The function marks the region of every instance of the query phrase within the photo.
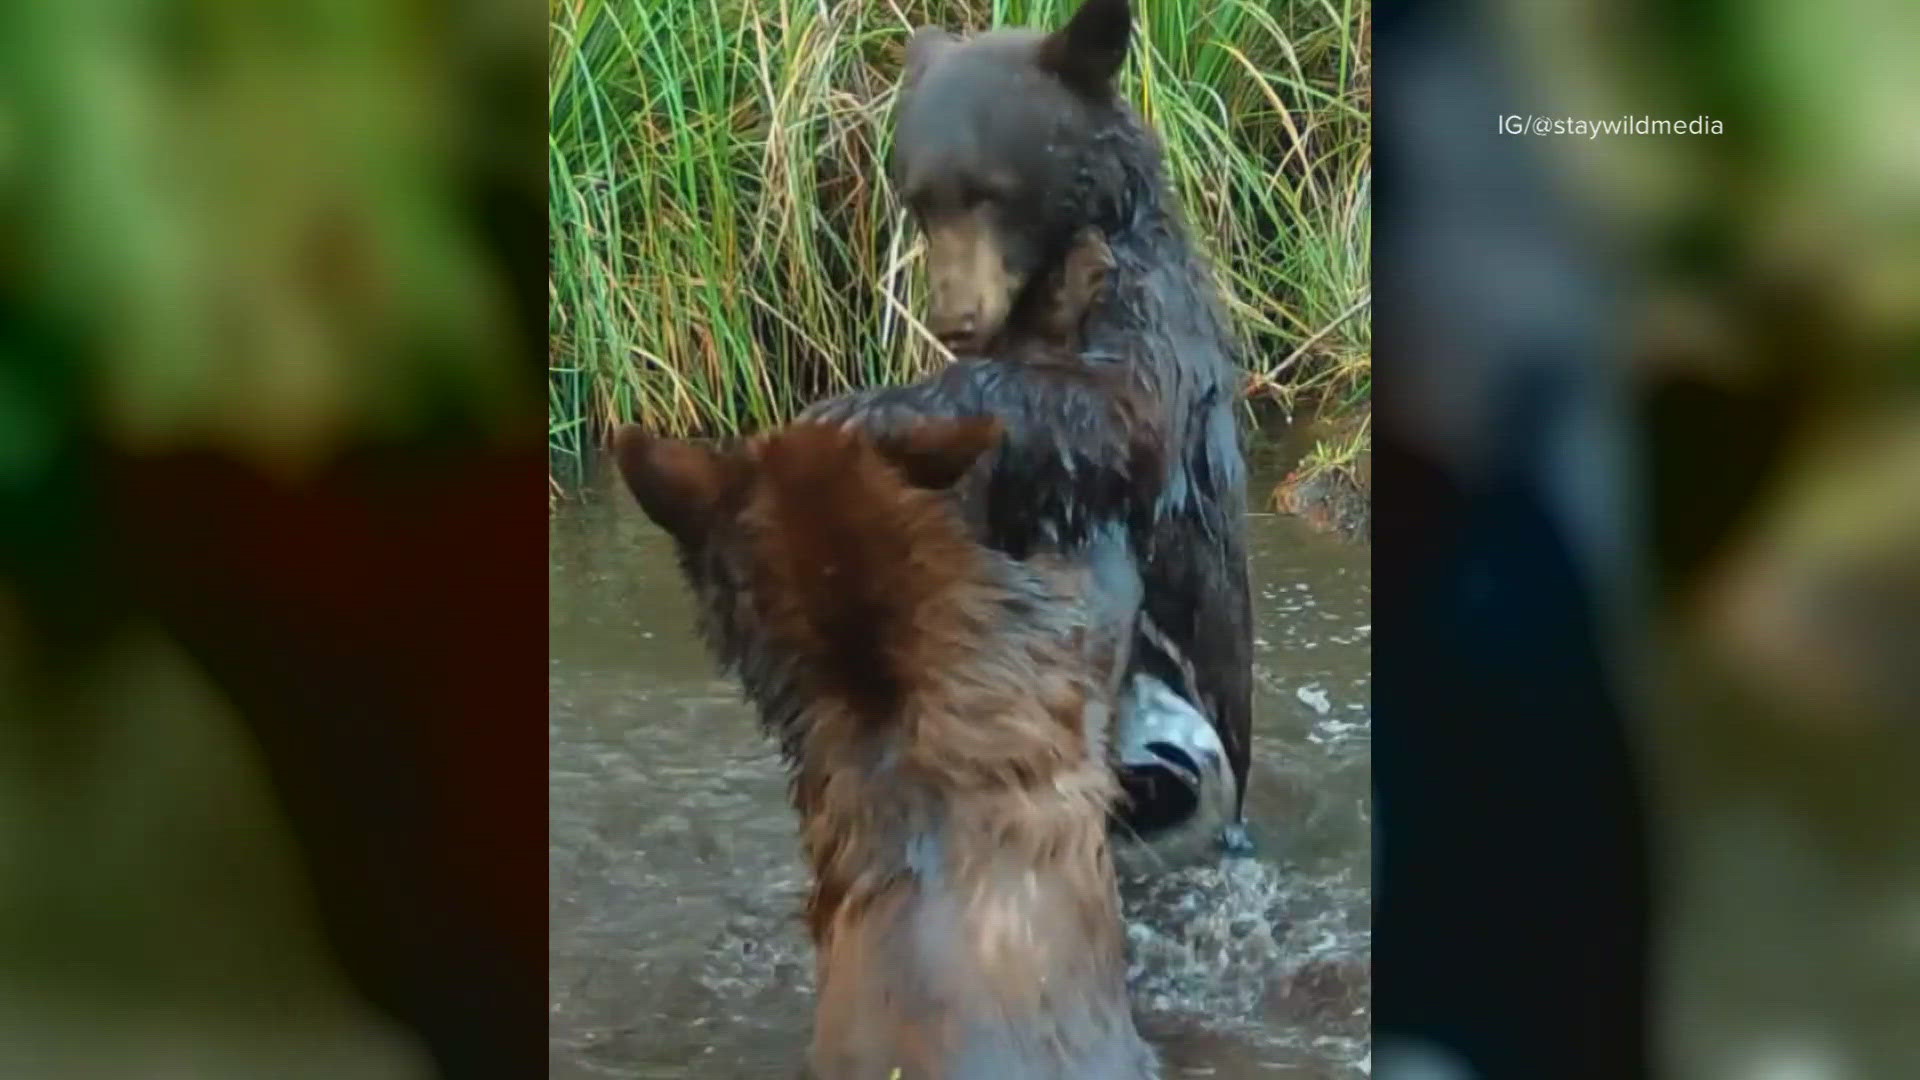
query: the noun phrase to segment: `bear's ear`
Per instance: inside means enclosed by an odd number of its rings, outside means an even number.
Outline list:
[[[689,441],[654,437],[635,424],[621,427],[614,437],[615,456],[623,479],[644,512],[682,544],[695,547],[703,541],[712,523],[723,491],[726,471],[722,458],[711,449]]]
[[[1131,12],[1128,0],[1085,0],[1066,24],[1042,41],[1039,51],[1039,65],[1083,93],[1102,94],[1108,92],[1125,59],[1131,32]]]
[[[907,42],[902,77],[902,86],[908,88],[916,84],[932,60],[955,44],[958,40],[945,30],[935,26],[922,26],[915,30]]]
[[[983,453],[998,443],[1004,428],[997,418],[983,416],[954,419],[932,419],[921,421],[906,429],[877,437],[875,444],[882,457],[897,467],[914,486],[935,491],[950,488],[967,473]]]

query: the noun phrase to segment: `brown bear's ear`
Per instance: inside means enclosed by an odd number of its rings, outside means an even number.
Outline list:
[[[722,458],[711,449],[685,440],[652,437],[638,425],[626,424],[614,436],[615,457],[624,481],[645,513],[680,542],[690,546],[699,544],[707,534],[722,493],[726,472]]]
[[[907,42],[902,77],[902,86],[910,87],[917,83],[931,61],[958,41],[955,37],[940,27],[922,26],[914,31]]]
[[[1044,39],[1039,48],[1039,66],[1056,75],[1069,85],[1085,93],[1100,94],[1109,90],[1125,59],[1131,31],[1131,12],[1128,0],[1085,0],[1066,25]]]
[[[998,443],[1003,432],[1001,421],[992,417],[968,417],[949,420],[924,420],[904,430],[876,438],[876,447],[882,456],[898,468],[914,486],[930,490],[943,490],[951,487],[967,473],[982,454]]]

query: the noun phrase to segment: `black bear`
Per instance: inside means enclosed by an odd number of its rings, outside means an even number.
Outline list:
[[[1009,326],[1018,330],[1002,336],[1008,349],[1000,358],[1028,363],[1078,363],[1086,318],[1096,300],[1104,294],[1106,278],[1114,266],[1112,253],[1100,232],[1089,227],[1077,234],[1068,251],[1024,309],[1009,318]]]
[[[737,674],[786,749],[812,884],[805,915],[816,950],[818,994],[806,1075],[819,1080],[889,1080],[893,1077],[1102,1077],[1149,1080],[1158,1068],[1131,1015],[1107,815],[1118,792],[1105,744],[1118,682],[1127,666],[1138,600],[1078,560],[1042,555],[1019,561],[980,544],[948,491],[1001,434],[991,419],[925,421],[876,438],[844,425],[800,422],[725,452],[624,428],[615,443],[620,470],[644,511],[672,534],[711,649]]]
[[[1147,838],[1158,863],[1210,849],[1214,836],[1246,851],[1242,807],[1250,761],[1251,619],[1244,524],[1245,476],[1235,414],[1239,377],[1231,334],[1207,267],[1188,237],[1154,136],[1113,89],[1131,37],[1131,12],[1125,0],[1088,0],[1054,33],[1002,29],[962,40],[928,27],[910,40],[897,108],[891,168],[896,189],[926,238],[930,328],[961,357],[918,383],[864,390],[817,404],[804,415],[885,432],[931,417],[986,414],[1002,420],[1007,437],[959,488],[978,537],[1014,557],[1046,550],[1134,568],[1144,587],[1144,615],[1114,742],[1128,799],[1124,831]],[[1077,364],[1027,363],[1066,260],[1089,230],[1104,242],[1106,267],[1079,330]]]

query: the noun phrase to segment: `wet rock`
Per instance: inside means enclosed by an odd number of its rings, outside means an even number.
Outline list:
[[[1353,470],[1338,469],[1298,470],[1288,475],[1273,491],[1273,505],[1281,512],[1299,517],[1318,531],[1337,535],[1352,541],[1360,541],[1370,538],[1371,518],[1370,495],[1367,486],[1368,465],[1364,462]]]

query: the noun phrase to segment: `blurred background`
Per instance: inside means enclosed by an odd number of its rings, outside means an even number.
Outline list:
[[[504,2],[451,5],[362,1],[142,3],[8,4],[0,15],[0,1073],[8,1076],[383,1077],[539,1074],[544,1027],[544,708],[539,319],[545,305],[540,12]]]
[[[711,83],[648,28],[643,6],[548,5],[559,46],[512,4],[67,2],[0,12],[0,1072],[7,1075],[382,1076],[536,1074],[544,1041],[544,772],[540,520],[522,510],[610,417],[644,409],[680,428],[746,426],[818,392],[924,363],[906,329],[855,348],[798,264],[884,281],[911,261],[878,240],[873,98],[858,96],[868,23],[797,4],[736,24]],[[1353,124],[1379,86],[1381,332],[1396,366],[1381,399],[1380,538],[1379,720],[1401,717],[1377,746],[1385,866],[1410,818],[1445,824],[1458,804],[1403,780],[1486,750],[1489,809],[1428,864],[1451,879],[1385,876],[1382,903],[1453,910],[1596,944],[1539,961],[1538,1006],[1678,1077],[1836,1079],[1920,1076],[1920,414],[1920,68],[1911,6],[1889,3],[1576,3],[1379,6],[1370,25],[1340,6],[1220,5],[1285,110],[1227,52],[1183,53],[1179,4],[1145,4],[1157,50],[1129,78],[1184,161],[1183,196],[1216,241],[1237,311],[1259,341],[1248,385],[1262,394],[1316,371],[1340,402],[1370,394],[1370,330],[1352,316],[1369,237]],[[1484,1075],[1630,1075],[1562,1054],[1529,1073],[1496,1050],[1503,998],[1459,993],[1445,1022],[1409,1023],[1391,973],[1426,973],[1381,917],[1379,954],[1380,1073],[1466,1062]],[[1559,646],[1485,598],[1546,550],[1566,580],[1603,709],[1556,712],[1535,652]],[[750,273],[694,249],[615,250],[603,215],[702,216],[768,255]],[[755,174],[795,195],[744,209],[724,196],[773,139],[805,137],[771,161],[856,161],[840,194]],[[1723,135],[1499,136],[1506,115],[1713,117]],[[1579,975],[1595,953],[1644,958],[1646,1021],[1591,1008]],[[794,323],[753,328],[798,375],[769,384],[716,358],[775,298]],[[1227,158],[1213,116],[1239,117],[1234,146],[1262,139],[1295,162],[1273,180]],[[1446,632],[1482,665],[1438,672],[1386,654]],[[646,93],[657,123],[581,139],[619,94]],[[1224,114],[1163,95],[1155,70],[1220,81]],[[1639,864],[1647,882],[1556,908],[1553,895]],[[537,315],[558,296],[547,330],[547,449],[538,435]],[[807,124],[728,127],[743,99],[804,114]],[[846,223],[847,249],[807,250],[809,214]],[[1452,929],[1497,979],[1498,936],[1463,922]],[[617,167],[639,140],[682,166],[662,176]],[[1378,26],[1378,74],[1355,96],[1351,57]],[[553,154],[537,157],[541,58],[545,59]],[[1471,895],[1463,844],[1498,847]],[[1403,772],[1422,727],[1442,749]],[[541,282],[547,213],[556,215],[551,282]],[[583,74],[613,54],[627,75],[596,83]],[[1393,608],[1392,590],[1456,603]],[[1262,259],[1275,227],[1298,256]],[[1409,705],[1437,674],[1459,685]]]
[[[1920,617],[1920,83],[1920,25],[1910,4],[1572,2],[1544,5],[1497,1],[1473,5],[1377,4],[1380,384],[1377,490],[1377,768],[1381,805],[1377,1010],[1382,1076],[1674,1076],[1724,1080],[1920,1077]],[[1643,117],[1720,122],[1722,134],[1506,135],[1496,125],[1505,116],[1608,121]]]

